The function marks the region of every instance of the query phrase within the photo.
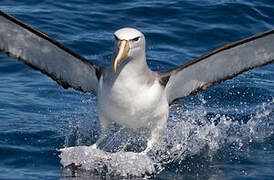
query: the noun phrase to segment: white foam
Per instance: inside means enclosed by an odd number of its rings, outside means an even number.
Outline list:
[[[206,148],[209,150],[206,156],[214,156],[218,150],[225,146],[232,144],[238,147],[234,148],[240,151],[245,143],[257,141],[262,141],[266,138],[274,134],[273,114],[274,100],[257,105],[255,113],[250,115],[247,123],[239,122],[232,116],[224,114],[215,114],[209,118],[206,116],[208,113],[205,100],[201,97],[200,104],[193,108],[189,107],[187,108],[177,107],[171,111],[168,122],[168,126],[163,137],[147,155],[141,153],[127,152],[118,152],[112,153],[92,148],[88,146],[79,146],[61,149],[61,162],[63,166],[67,166],[71,164],[80,165],[83,170],[127,177],[130,176],[147,177],[153,174],[157,174],[163,170],[166,164],[175,162],[179,163],[184,161],[187,156],[197,155]],[[83,129],[77,129],[79,133],[87,131],[84,125],[80,127]],[[114,138],[110,138],[110,141],[118,141]],[[123,137],[122,134],[116,137]],[[76,143],[78,146],[82,143]],[[125,143],[123,145],[129,145]]]
[[[142,153],[126,152],[121,152],[111,153],[96,149],[90,146],[80,146],[76,147],[73,147],[60,149],[61,153],[60,156],[62,165],[65,167],[69,166],[73,164],[73,166],[86,171],[96,172],[117,175],[124,177],[131,176],[141,176],[146,177],[152,175],[157,171],[155,171],[154,162],[147,155]]]

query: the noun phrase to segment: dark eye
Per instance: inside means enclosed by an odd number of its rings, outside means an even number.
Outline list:
[[[137,37],[133,39],[131,40],[135,42],[139,41],[140,37]]]
[[[117,36],[115,34],[114,36],[117,41],[119,40]]]

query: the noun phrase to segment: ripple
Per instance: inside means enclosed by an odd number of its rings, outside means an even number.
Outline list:
[[[0,2],[0,9],[45,32],[78,53],[99,64],[108,65],[112,50],[113,32],[121,27],[128,26],[138,28],[145,34],[147,41],[147,53],[150,67],[155,70],[165,70],[175,67],[212,50],[219,46],[266,30],[273,29],[274,5],[269,1],[233,1],[229,0],[199,1],[138,1],[130,2],[122,0],[114,1],[62,0],[58,1],[51,0],[41,1],[5,0]],[[273,65],[270,65],[245,73],[232,80],[225,82],[197,95],[188,97],[181,100],[185,107],[175,108],[170,114],[168,125],[165,135],[154,151],[149,154],[155,165],[156,177],[162,179],[193,179],[198,178],[202,179],[251,178],[266,179],[273,175],[273,80]],[[100,131],[96,108],[96,96],[81,93],[71,90],[64,90],[50,79],[20,63],[0,54],[0,158],[0,179],[23,179],[55,179],[61,176],[59,152],[55,150],[67,146],[74,148],[94,144]],[[126,148],[133,151],[146,143],[140,144]],[[94,174],[81,174],[88,177],[105,178]],[[124,132],[120,137],[124,136],[131,137]],[[119,144],[120,140],[111,143]],[[64,179],[72,178],[65,175]],[[134,165],[134,161],[127,161]]]

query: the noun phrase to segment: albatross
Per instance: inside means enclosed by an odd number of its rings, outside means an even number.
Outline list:
[[[166,127],[170,105],[176,100],[206,89],[215,84],[234,77],[244,72],[254,68],[263,66],[274,62],[274,30],[270,30],[232,43],[227,44],[187,63],[165,72],[159,72],[153,71],[148,67],[146,59],[145,38],[141,32],[133,28],[124,28],[117,30],[114,34],[114,44],[110,67],[102,67],[88,60],[69,49],[46,34],[1,11],[0,12],[0,51],[12,58],[16,59],[45,74],[54,80],[64,88],[72,88],[84,92],[91,92],[98,96],[98,113],[102,131],[100,137],[93,146],[96,147],[102,140],[112,122],[117,123],[124,127],[131,128],[137,130],[143,128],[149,129],[149,134],[146,148],[143,152],[149,152]]]

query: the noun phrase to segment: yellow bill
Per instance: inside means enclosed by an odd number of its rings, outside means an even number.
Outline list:
[[[129,44],[127,40],[121,40],[119,47],[119,51],[115,59],[114,64],[114,71],[116,72],[118,64],[124,60],[128,58],[130,51],[130,49]]]

